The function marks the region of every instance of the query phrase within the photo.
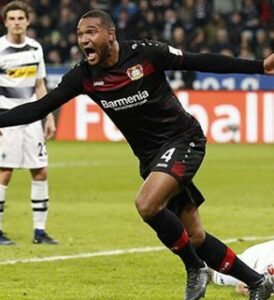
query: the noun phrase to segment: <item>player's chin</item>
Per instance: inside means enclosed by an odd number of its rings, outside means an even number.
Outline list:
[[[91,59],[87,57],[87,62],[91,65],[97,65],[99,63],[99,59],[97,55],[95,58]]]

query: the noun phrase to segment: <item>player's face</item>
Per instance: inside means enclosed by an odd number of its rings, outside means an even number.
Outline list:
[[[13,36],[21,36],[26,34],[26,31],[29,24],[29,21],[24,11],[20,10],[13,10],[7,12],[6,18],[4,21],[4,23],[7,29],[8,33],[8,35]]]
[[[79,45],[87,60],[90,65],[95,65],[97,64],[102,65],[108,65],[108,61],[111,55],[111,51],[115,37],[115,33],[113,29],[107,28],[101,24],[101,20],[98,18],[87,17],[89,18],[84,18],[80,20],[77,29],[78,41]]]

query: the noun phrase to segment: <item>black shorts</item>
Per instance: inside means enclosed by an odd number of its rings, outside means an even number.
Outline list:
[[[190,201],[198,206],[204,201],[204,197],[192,181],[192,179],[198,170],[202,162],[205,155],[206,138],[202,137],[198,137],[186,142],[187,141],[174,140],[176,141],[164,144],[159,150],[157,155],[150,160],[145,162],[143,161],[140,162],[140,171],[141,175],[145,180],[151,172],[156,171],[167,173],[175,178],[178,182],[182,192],[169,202],[169,206],[177,206],[172,202],[180,202],[180,205]]]

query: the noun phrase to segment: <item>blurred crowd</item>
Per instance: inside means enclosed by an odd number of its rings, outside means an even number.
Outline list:
[[[274,20],[273,16],[274,0],[167,0],[123,0],[119,1],[81,0],[76,1],[70,0],[25,0],[33,9],[31,16],[31,25],[28,30],[28,35],[38,40],[43,46],[46,63],[56,66],[65,64],[72,65],[82,57],[77,46],[77,39],[75,30],[80,16],[90,9],[104,9],[111,13],[115,20],[117,27],[118,40],[149,38],[167,42],[175,47],[194,52],[208,52],[221,53],[238,57],[250,59],[257,58],[261,59],[269,55],[274,49]],[[6,32],[1,21],[0,30],[1,35]],[[1,0],[0,8],[10,1]]]

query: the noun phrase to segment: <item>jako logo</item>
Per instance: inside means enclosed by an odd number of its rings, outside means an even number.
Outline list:
[[[92,84],[95,86],[103,86],[104,85],[104,81],[96,81]]]
[[[111,101],[101,100],[101,103],[104,108],[113,108],[117,110],[117,108],[124,109],[139,105],[141,105],[147,102],[147,98],[149,97],[149,94],[147,90],[143,90],[145,91],[138,91],[138,93],[134,95],[119,99]]]

